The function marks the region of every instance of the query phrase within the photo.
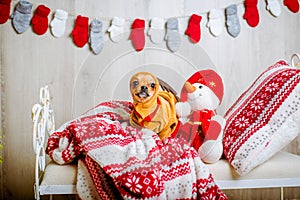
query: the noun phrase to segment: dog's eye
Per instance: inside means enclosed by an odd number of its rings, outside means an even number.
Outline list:
[[[155,83],[151,83],[150,86],[151,88],[155,88]]]
[[[132,86],[134,87],[138,86],[139,82],[137,81],[133,81]]]

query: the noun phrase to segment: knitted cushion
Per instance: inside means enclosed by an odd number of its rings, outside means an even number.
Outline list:
[[[224,147],[224,153],[226,157],[235,170],[241,175],[245,175],[254,168],[270,158],[293,140],[300,132],[300,69],[291,67],[284,61],[280,61],[275,64],[264,71],[256,80],[238,99],[227,112],[225,115],[227,122],[224,132],[224,137],[223,141]]]

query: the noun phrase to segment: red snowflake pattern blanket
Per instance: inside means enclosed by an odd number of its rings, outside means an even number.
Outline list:
[[[81,199],[191,199],[218,199],[225,200],[227,198],[218,187],[215,183],[211,174],[208,168],[200,159],[196,151],[185,143],[180,139],[168,139],[161,141],[157,135],[151,131],[146,129],[137,129],[127,125],[132,106],[130,102],[121,101],[103,102],[78,118],[68,122],[50,136],[46,151],[53,160],[60,164],[66,164],[71,162],[75,159],[80,158],[78,172],[77,192]]]

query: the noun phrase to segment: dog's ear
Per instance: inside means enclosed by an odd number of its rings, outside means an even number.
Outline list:
[[[177,101],[179,101],[179,97],[177,96],[177,92],[167,83],[161,79],[157,77],[158,80],[161,88],[163,91],[166,91],[171,93],[175,96]]]

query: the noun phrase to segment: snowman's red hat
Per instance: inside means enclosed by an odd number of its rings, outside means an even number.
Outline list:
[[[224,93],[224,88],[222,79],[214,70],[208,69],[206,70],[202,70],[198,71],[191,76],[191,77],[186,81],[192,84],[197,83],[203,84],[204,85],[211,89],[212,93],[213,94],[214,94],[218,102],[218,105],[220,105],[222,101]],[[181,93],[180,99],[182,102],[187,101],[187,92],[183,86]]]

